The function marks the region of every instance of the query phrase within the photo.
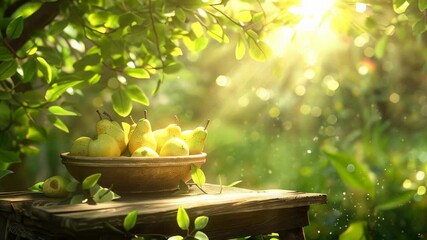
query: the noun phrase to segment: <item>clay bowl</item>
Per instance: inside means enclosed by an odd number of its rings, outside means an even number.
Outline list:
[[[177,156],[153,158],[154,157],[99,157],[77,156],[70,156],[69,153],[61,153],[62,162],[72,177],[81,182],[89,175],[97,173],[102,173],[98,183],[103,187],[110,187],[113,183],[113,191],[119,193],[167,192],[178,189],[180,181],[186,182],[191,179],[191,164],[194,164],[200,168],[206,161],[207,154],[203,153],[195,155],[185,156]]]

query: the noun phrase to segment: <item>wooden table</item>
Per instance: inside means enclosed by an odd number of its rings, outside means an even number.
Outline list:
[[[138,210],[137,224],[130,232],[139,234],[146,233],[155,233],[167,236],[187,234],[176,224],[176,214],[179,206],[183,206],[189,215],[192,223],[197,216],[209,216],[208,226],[202,230],[211,239],[227,239],[262,234],[279,233],[281,239],[305,239],[303,227],[309,224],[308,210],[311,204],[326,204],[326,195],[317,193],[305,193],[283,190],[253,190],[231,187],[225,187],[221,188],[217,185],[206,184],[204,188],[208,194],[201,193],[195,186],[190,187],[190,192],[186,194],[173,194],[151,195],[143,194],[121,195],[120,199],[105,203],[93,205],[83,204],[69,205],[65,204],[59,199],[46,198],[43,194],[24,191],[20,192],[0,192],[0,239],[27,239],[121,239],[114,231],[106,227],[107,223],[120,228],[126,215],[133,210]]]

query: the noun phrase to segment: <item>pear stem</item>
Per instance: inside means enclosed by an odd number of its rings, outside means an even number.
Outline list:
[[[208,119],[205,125],[204,130],[207,130],[207,128],[210,122],[210,119]]]
[[[175,121],[175,123],[179,126],[180,125],[180,121],[177,115],[174,115]]]
[[[147,119],[147,110],[144,110],[144,118]]]
[[[104,111],[103,114],[108,117],[110,121],[113,121],[113,117],[112,119],[111,115]]]
[[[134,119],[133,118],[130,114],[129,116],[133,124],[135,123]]]
[[[97,113],[100,119],[101,120],[102,120],[102,116],[99,110],[96,110]]]

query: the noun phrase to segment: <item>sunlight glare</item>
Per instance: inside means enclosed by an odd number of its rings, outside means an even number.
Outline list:
[[[301,0],[301,3],[297,6],[289,7],[289,11],[295,14],[303,17],[300,23],[297,24],[296,28],[303,30],[309,30],[314,28],[317,29],[321,25],[324,20],[325,15],[331,10],[334,4],[334,0],[326,0],[322,1],[316,0]]]

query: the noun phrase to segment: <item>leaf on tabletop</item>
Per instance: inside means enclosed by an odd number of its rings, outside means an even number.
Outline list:
[[[100,177],[101,177],[101,173],[95,173],[85,178],[82,183],[82,188],[83,190],[87,190],[93,187],[97,184]]]
[[[78,195],[74,195],[70,200],[70,204],[80,204],[86,201],[87,200],[84,195],[80,194],[76,194]]]
[[[38,182],[27,189],[33,192],[43,192],[43,184],[44,182],[43,181],[39,182]]]
[[[194,182],[195,183],[200,187],[201,187],[205,184],[206,180],[204,172],[198,167],[194,164],[191,164],[191,177]]]

